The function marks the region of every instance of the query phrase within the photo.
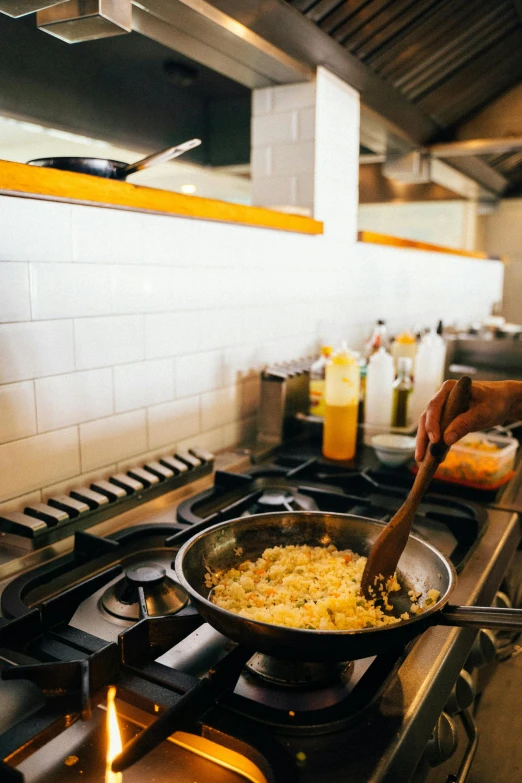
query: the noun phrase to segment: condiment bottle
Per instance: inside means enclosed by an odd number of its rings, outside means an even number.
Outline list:
[[[413,383],[411,375],[412,360],[408,357],[401,357],[398,362],[398,376],[393,385],[393,401],[392,426],[397,427],[407,427],[410,421],[409,401],[413,388]]]
[[[382,347],[389,350],[389,340],[387,328],[384,320],[381,319],[377,321],[372,334],[369,340],[366,344],[365,354],[367,359],[374,353],[378,351]]]
[[[359,358],[359,365],[360,381],[359,394],[358,417],[358,424],[364,422],[365,414],[366,383],[367,373],[367,364],[364,358]]]
[[[310,369],[309,382],[309,413],[315,416],[324,416],[324,393],[326,366],[333,351],[332,346],[321,346],[321,356],[312,364]]]
[[[444,374],[446,347],[444,339],[432,330],[422,338],[417,350],[415,365],[415,386],[411,403],[411,413],[412,421],[417,422],[427,405],[442,383]]]
[[[398,362],[401,357],[407,357],[412,359],[412,372],[414,372],[415,360],[417,349],[417,343],[415,335],[408,332],[403,332],[396,337],[391,347],[391,353],[394,359],[396,372],[398,372]]]
[[[392,357],[384,348],[380,348],[377,352],[372,355],[367,368],[365,414],[365,424],[380,427],[386,430],[391,426],[393,386],[395,376],[394,363]]]
[[[353,458],[356,450],[357,430],[357,419],[359,399],[359,388],[360,382],[359,365],[356,357],[344,347],[333,356],[331,361],[326,367],[324,428],[323,433],[323,455],[327,458],[337,460],[348,460]]]

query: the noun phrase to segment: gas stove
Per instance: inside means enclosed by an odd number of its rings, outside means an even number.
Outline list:
[[[147,726],[150,752],[123,772],[124,782],[175,779],[179,783],[249,780],[258,783],[340,783],[349,780],[378,783],[430,780],[430,771],[451,755],[457,745],[447,740],[462,718],[465,738],[469,732],[470,674],[495,653],[491,635],[469,629],[431,628],[407,647],[371,658],[321,665],[298,661],[275,661],[235,644],[204,623],[177,582],[173,562],[180,545],[199,529],[218,522],[263,511],[316,509],[354,514],[387,521],[403,501],[413,478],[407,470],[383,470],[366,449],[357,465],[340,465],[322,460],[311,447],[284,448],[256,465],[236,455],[223,455],[213,476],[201,473],[201,458],[192,483],[155,485],[149,497],[143,489],[120,499],[126,503],[92,517],[92,525],[34,550],[8,549],[10,537],[1,560],[0,693],[4,707],[0,720],[0,779],[45,783],[64,780],[101,781],[105,773],[107,687],[116,685],[116,706],[125,743]],[[453,496],[439,486],[424,499],[414,525],[416,534],[428,539],[452,560],[459,574],[455,603],[488,605],[493,601],[520,536],[518,517],[515,511],[484,504],[479,497]]]

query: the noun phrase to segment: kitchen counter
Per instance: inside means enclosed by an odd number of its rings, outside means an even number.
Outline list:
[[[395,673],[387,682],[377,703],[371,704],[359,714],[356,721],[324,735],[303,736],[282,732],[276,739],[292,755],[306,751],[306,764],[299,779],[304,783],[341,783],[347,780],[345,772],[349,768],[353,780],[375,783],[393,783],[410,778],[432,730],[434,719],[444,708],[451,683],[455,682],[477,634],[472,628],[432,627],[411,644],[408,654],[400,659]],[[490,605],[520,539],[519,514],[495,508],[491,510],[488,525],[460,576],[452,600],[457,604]],[[212,485],[212,476],[208,475],[195,482],[104,521],[89,529],[90,534],[105,536],[135,525],[151,525],[173,521],[173,509],[183,500]],[[71,549],[73,542],[71,537],[41,550],[2,564],[0,578],[8,582],[15,574],[65,553]],[[241,471],[249,466],[248,454],[239,449],[219,455],[215,468]],[[228,732],[219,720],[227,718],[217,709],[210,712],[202,727],[203,736],[219,739],[219,731]],[[357,462],[369,467],[377,465],[372,449],[360,447]],[[317,444],[309,443],[311,455],[318,450]],[[516,476],[522,473],[520,464]]]

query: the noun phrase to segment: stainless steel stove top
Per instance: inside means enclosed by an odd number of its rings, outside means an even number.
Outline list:
[[[148,617],[136,624],[100,609],[100,601],[111,585],[121,579],[121,570],[148,562],[161,566],[173,578],[172,561],[178,544],[164,543],[171,535],[191,529],[179,521],[183,509],[210,510],[210,517],[224,513],[212,495],[215,489],[212,477],[206,476],[107,519],[77,537],[75,556],[71,537],[27,553],[4,550],[0,564],[2,606],[19,621],[0,628],[0,663],[6,671],[9,662],[19,668],[35,661],[68,661],[70,681],[63,686],[68,717],[87,712],[72,671],[71,658],[97,656],[98,664],[83,665],[91,678],[90,697],[102,692],[108,666],[121,682],[118,710],[130,736],[164,710],[173,692],[180,694],[215,670],[226,682],[234,645],[185,609],[180,626],[171,619]],[[276,682],[268,683],[240,663],[231,687],[217,688],[215,698],[184,728],[241,753],[253,763],[269,783],[340,783],[350,779],[363,783],[389,783],[410,778],[475,641],[476,631],[441,627],[429,629],[410,646],[387,657],[357,661],[335,680],[293,690]],[[476,518],[468,513],[466,502],[449,535],[431,499],[418,522],[427,538],[431,529],[451,552],[458,550],[462,531],[477,523],[473,545],[459,552],[461,571],[453,599],[456,603],[490,605],[521,537],[518,516],[511,510],[481,507]],[[95,707],[92,720],[74,724],[58,755],[51,741],[45,745],[46,763],[27,751],[16,750],[15,725],[20,717],[27,733],[32,720],[22,716],[33,711],[33,730],[39,708],[57,704],[38,676],[25,669],[26,679],[0,681],[0,697],[7,706],[0,721],[0,758],[8,758],[10,770],[24,771],[26,782],[63,780],[64,748],[82,748],[80,756],[99,753],[102,710]],[[220,781],[252,779],[218,765],[203,770],[181,758],[180,743],[163,743],[145,759],[123,775],[127,782],[155,774],[158,780],[168,779],[166,770],[176,768],[177,780]],[[239,495],[226,511],[233,517],[250,491],[247,507],[265,496],[271,479],[280,477],[264,464],[254,472],[249,460],[232,454],[220,456],[216,466],[227,475],[244,474],[240,479],[229,478],[226,489]],[[300,475],[289,476],[314,502],[338,503],[347,490],[346,473],[317,481],[310,464]],[[358,479],[352,476],[349,494],[352,511],[362,498],[366,508],[384,503],[389,514],[400,499],[400,482],[391,486],[398,494],[381,497],[376,487],[353,490]],[[67,779],[99,780],[99,768],[93,761],[80,772],[75,761],[67,770]],[[84,578],[92,581],[83,589]]]

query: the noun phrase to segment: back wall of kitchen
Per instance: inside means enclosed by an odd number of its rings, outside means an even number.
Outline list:
[[[315,189],[318,217],[324,221],[324,233],[316,236],[289,231],[5,195],[0,197],[0,502],[3,510],[23,508],[26,504],[172,451],[175,446],[200,446],[216,451],[255,436],[260,370],[268,363],[293,359],[316,352],[321,340],[336,342],[344,338],[353,349],[360,346],[376,318],[386,318],[391,330],[436,323],[438,319],[465,323],[485,317],[502,294],[503,266],[498,261],[355,241],[357,203],[356,183],[334,175],[343,168],[336,140],[343,140],[348,171],[358,169],[358,94],[324,73],[316,117]],[[348,120],[352,121],[351,144],[346,144]],[[296,90],[284,94],[295,100]]]

